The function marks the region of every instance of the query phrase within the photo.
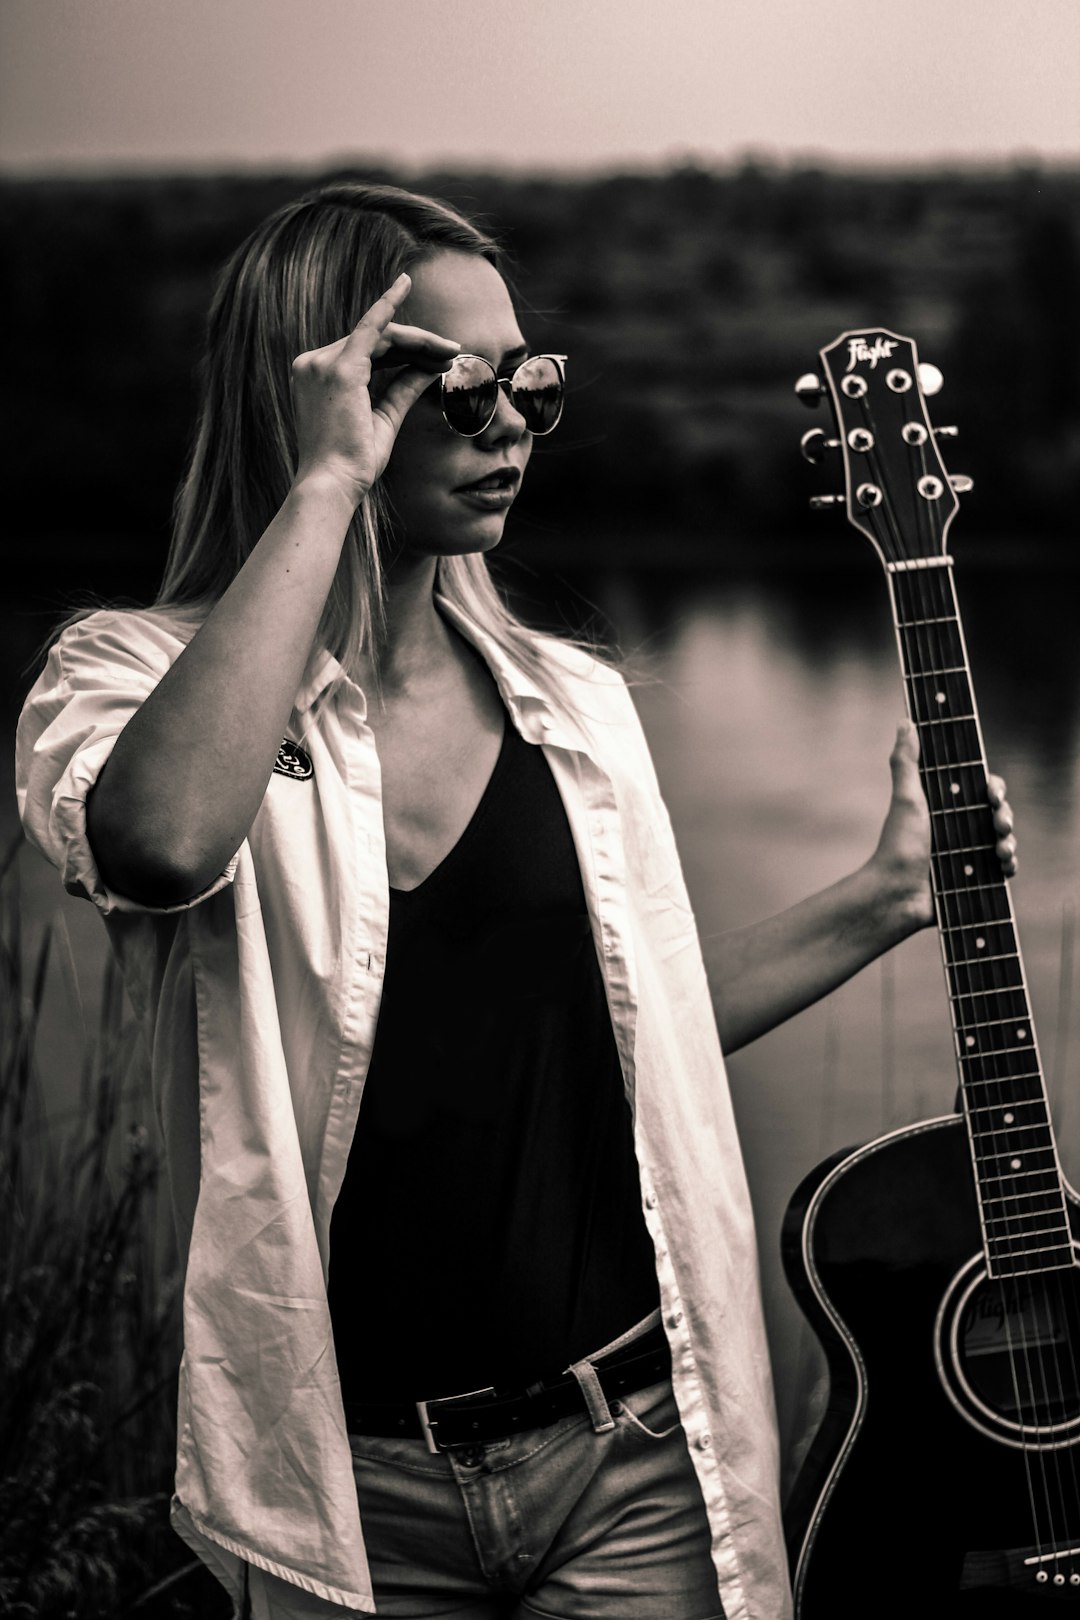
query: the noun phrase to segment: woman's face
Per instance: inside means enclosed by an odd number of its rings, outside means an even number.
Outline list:
[[[416,555],[448,555],[491,550],[499,541],[531,452],[533,438],[501,388],[496,413],[488,427],[476,437],[465,438],[450,430],[441,413],[437,379],[406,415],[383,480],[393,508],[395,537],[404,551]],[[498,271],[483,257],[456,251],[443,251],[414,267],[410,295],[398,315],[401,321],[458,341],[463,351],[479,355],[491,362],[499,376],[509,375],[528,353],[506,285]]]

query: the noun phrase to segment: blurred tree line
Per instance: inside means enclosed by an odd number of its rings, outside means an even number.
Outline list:
[[[946,391],[931,405],[936,420],[961,427],[947,462],[976,479],[964,518],[968,534],[1047,542],[1065,552],[1080,475],[1080,172],[1038,169],[870,174],[746,164],[742,168],[573,178],[354,169],[325,176],[293,175],[2,181],[0,203],[8,248],[0,275],[6,322],[2,382],[27,564],[48,570],[89,540],[152,580],[164,554],[172,493],[183,467],[194,407],[194,374],[214,271],[258,219],[326,177],[389,180],[443,196],[494,229],[508,249],[527,336],[536,346],[569,353],[571,390],[563,428],[538,450],[515,520],[523,548],[563,540],[596,563],[642,545],[706,557],[721,544],[766,555],[770,540],[822,534],[822,519],[806,516],[808,494],[841,485],[802,466],[796,441],[812,420],[792,395],[794,377],[815,365],[817,350],[845,328],[882,325],[911,336],[946,375]]]

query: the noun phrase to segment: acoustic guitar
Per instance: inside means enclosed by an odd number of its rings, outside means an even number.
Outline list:
[[[1008,886],[1001,872],[986,789],[986,761],[955,589],[948,534],[967,480],[947,473],[938,444],[956,430],[931,426],[925,399],[941,375],[919,363],[915,343],[886,329],[847,331],[820,353],[824,381],[810,373],[796,385],[802,399],[831,401],[836,437],[812,428],[802,439],[809,460],[840,452],[846,491],[811,503],[839,506],[877,551],[887,577],[908,707],[921,739],[920,772],[932,819],[932,882],[959,1072],[958,1112],[907,1126],[821,1163],[799,1186],[784,1217],[782,1248],[787,1277],[824,1350],[831,1384],[827,1407],[786,1506],[797,1620],[1022,1620],[1080,1612],[1080,1207],[1059,1163]]]

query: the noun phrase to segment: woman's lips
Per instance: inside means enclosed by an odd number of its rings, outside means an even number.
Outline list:
[[[518,468],[506,467],[482,476],[470,483],[458,487],[454,492],[481,510],[492,511],[505,509],[513,502],[520,479]]]
[[[469,483],[457,487],[460,492],[486,491],[490,489],[514,489],[520,479],[520,473],[516,467],[505,466],[494,470]]]

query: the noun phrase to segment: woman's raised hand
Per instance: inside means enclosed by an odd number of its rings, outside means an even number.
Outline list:
[[[348,337],[296,357],[292,369],[292,393],[298,445],[298,462],[295,482],[330,479],[342,492],[353,510],[384,470],[406,413],[438,374],[448,369],[461,345],[423,329],[395,323],[393,317],[408,295],[412,280],[404,272],[365,314]],[[400,368],[373,403],[369,389],[373,369]]]

